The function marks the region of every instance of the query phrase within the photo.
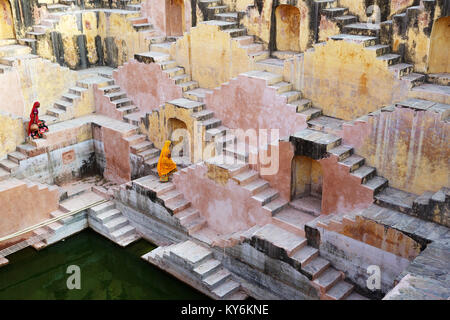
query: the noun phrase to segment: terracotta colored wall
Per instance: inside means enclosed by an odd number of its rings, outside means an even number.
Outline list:
[[[331,156],[320,160],[319,161],[322,166],[323,179],[322,200],[322,213],[326,214],[333,213],[341,213],[348,212],[355,209],[366,207],[373,202],[373,192],[369,189],[361,185],[360,179],[349,174],[349,168],[338,164],[337,157]]]
[[[285,98],[277,95],[276,90],[267,86],[265,80],[252,78],[240,74],[237,78],[233,79],[217,88],[211,93],[206,95],[205,101],[208,109],[215,111],[215,117],[221,119],[224,125],[233,128],[246,130],[251,129],[279,129],[281,139],[282,138],[294,133],[305,128],[306,126],[305,118],[296,113],[295,107],[289,107],[286,103]]]
[[[149,112],[158,108],[166,102],[175,99],[182,97],[182,90],[167,74],[163,72],[159,65],[155,63],[146,64],[137,62],[136,60],[132,59],[113,73],[113,77],[117,83],[127,95],[141,111]]]
[[[181,19],[178,19],[178,24],[182,25],[183,24],[182,28],[183,32],[187,32],[191,27],[191,0],[147,0],[142,2],[142,7],[141,11],[143,16],[148,17],[151,22],[157,30],[163,33],[163,34],[172,35],[171,30],[171,25],[170,18],[174,15],[171,1],[176,3],[183,2],[183,10],[182,14]],[[175,15],[179,18],[179,12]]]
[[[261,171],[261,163],[257,169],[260,173],[261,177],[262,178],[269,182],[271,188],[276,189],[280,194],[280,196],[286,200],[290,200],[291,186],[291,169],[292,159],[294,155],[294,149],[292,145],[289,141],[280,141],[278,146],[276,145],[269,145],[270,154],[278,154],[278,171],[274,174],[263,174]]]
[[[106,157],[106,167],[104,173],[105,178],[120,184],[125,183],[131,180],[130,154],[129,143],[123,139],[123,134],[117,131],[102,126],[102,135],[105,155]]]
[[[44,189],[39,191],[37,186],[29,188],[24,182],[15,179],[11,179],[0,182],[0,237],[7,235],[38,223],[50,217],[50,212],[55,211],[58,207],[58,194],[57,189],[52,190]]]
[[[356,126],[344,125],[344,131],[343,135],[345,144],[350,144],[355,147],[356,153],[366,158],[368,164],[377,168],[378,175],[382,175],[389,180],[389,185],[416,194],[421,194],[426,191],[437,191],[443,186],[449,186],[448,178],[450,151],[448,144],[450,133],[450,124],[440,120],[441,115],[433,111],[417,111],[407,108],[395,108],[394,112],[383,112],[378,115],[369,117],[368,122],[360,122]]]
[[[193,207],[199,210],[201,215],[207,220],[208,226],[221,234],[226,234],[247,229],[256,224],[265,224],[270,222],[271,218],[270,213],[266,213],[258,203],[251,198],[250,192],[241,187],[234,181],[230,179],[224,184],[220,183],[208,178],[207,174],[208,168],[204,165],[196,165],[189,168],[174,175],[173,180],[178,190],[183,193],[184,197],[192,203]]]

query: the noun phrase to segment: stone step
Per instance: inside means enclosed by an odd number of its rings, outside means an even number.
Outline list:
[[[114,208],[104,212],[100,213],[95,217],[96,219],[97,220],[103,224],[105,224],[114,219],[119,218],[122,214],[119,210]]]
[[[316,279],[312,282],[323,292],[327,291],[331,288],[343,278],[342,273],[331,267],[330,267],[325,271]]]
[[[133,103],[131,99],[127,98],[122,98],[120,99],[119,99],[111,101],[116,107],[117,108],[129,106]]]
[[[361,167],[364,164],[365,160],[366,159],[358,155],[353,154],[353,155],[350,156],[339,162],[342,165],[349,168],[350,172],[352,172],[356,170]]]
[[[191,203],[183,197],[178,197],[168,201],[165,204],[166,208],[173,214],[175,214],[191,206]]]
[[[124,106],[117,108],[117,111],[121,112],[123,116],[123,117],[127,115],[132,113],[136,113],[139,110],[138,107],[137,107],[133,105],[128,105],[130,106]]]
[[[148,141],[144,141],[137,144],[131,145],[130,148],[131,152],[135,154],[151,149],[155,146],[154,145],[152,142]]]
[[[213,165],[226,170],[230,173],[230,177],[232,177],[247,170],[248,170],[249,165],[248,164],[233,157],[225,156],[215,156],[217,157],[210,158],[205,161],[206,162],[211,165]]]
[[[146,150],[138,152],[138,155],[142,157],[143,157],[144,160],[146,160],[150,159],[154,157],[158,157],[159,159],[160,150],[156,148],[151,148]]]
[[[104,95],[110,99],[110,101],[122,99],[127,98],[127,96],[126,92],[120,91],[113,91],[115,92],[107,93]]]
[[[239,185],[244,186],[245,186],[259,178],[259,174],[257,171],[251,170],[247,170],[232,177],[232,179],[236,181]]]
[[[108,231],[109,233],[113,232],[129,224],[128,219],[123,216],[120,216],[116,218],[110,220],[106,223],[104,225]]]
[[[111,210],[115,208],[115,206],[114,202],[110,201],[103,203],[94,207],[90,208],[90,210],[93,214],[94,216],[98,216],[98,215]],[[119,212],[120,214],[120,211]]]
[[[387,68],[392,72],[399,78],[411,73],[413,69],[413,65],[404,63],[398,63],[391,65]]]
[[[370,178],[367,182],[363,183],[363,185],[371,190],[373,190],[374,194],[376,194],[385,188],[388,184],[388,180],[383,177],[379,176],[376,176],[371,179]]]
[[[56,108],[64,111],[64,112],[68,110],[73,107],[73,104],[70,102],[61,100],[57,100],[56,102],[55,100],[54,107]]]
[[[169,77],[174,78],[172,77],[183,75],[185,73],[184,68],[180,67],[175,67],[173,68],[163,69],[163,72],[167,74]]]
[[[212,290],[218,287],[226,281],[231,278],[231,273],[226,269],[223,268],[218,270],[218,271],[203,279],[203,283],[206,285],[209,290]]]
[[[9,178],[10,176],[10,172],[5,170],[1,168],[0,169],[0,181],[3,181]]]
[[[286,200],[279,197],[272,201],[271,201],[265,205],[264,204],[264,208],[270,212],[271,212],[272,216],[281,211],[288,206],[289,202]]]
[[[321,10],[322,13],[324,14],[328,17],[332,18],[337,16],[341,16],[347,13],[348,12],[348,8],[342,7],[335,7],[333,8],[326,8]]]
[[[229,33],[230,37],[235,38],[245,36],[247,33],[247,29],[243,28],[231,28],[233,29],[229,29],[223,30],[224,32]]]
[[[104,95],[110,94],[113,93],[119,92],[121,91],[121,87],[117,85],[108,85],[110,86],[106,86],[101,88],[98,88],[103,91]]]
[[[254,199],[260,203],[263,206],[267,205],[270,202],[279,197],[279,192],[275,189],[271,188],[267,188],[253,196],[252,199]]]
[[[262,191],[263,191],[268,188],[269,188],[269,183],[265,180],[262,179],[258,177],[252,181],[244,185],[244,189],[248,190],[252,195],[255,195]]]
[[[15,162],[8,159],[5,159],[0,161],[0,168],[10,173],[13,173],[18,169],[19,165]]]
[[[269,86],[273,85],[282,81],[282,75],[277,74],[269,72],[261,71],[252,71],[248,72],[242,74],[244,75],[253,78],[262,79],[266,81],[266,85]]]
[[[338,161],[341,161],[347,158],[353,154],[353,147],[346,145],[339,145],[339,146],[330,150],[329,149],[329,153],[334,155],[338,157]]]
[[[147,138],[147,136],[142,134],[137,134],[127,137],[125,137],[124,140],[126,140],[130,145],[131,146],[141,143],[145,142]]]
[[[207,93],[212,93],[212,90],[209,90],[201,88],[195,88],[197,89],[190,90],[183,92],[183,96],[184,98],[200,102],[204,102],[204,100],[206,96]]]
[[[213,258],[213,253],[208,249],[202,246],[201,246],[190,240],[186,241],[178,244],[171,248],[169,254],[170,259],[176,263],[186,267],[190,269],[193,269],[199,266],[205,262]]]
[[[184,226],[191,222],[200,217],[199,211],[196,209],[192,207],[189,207],[177,213],[175,216],[180,222],[180,224]]]
[[[368,36],[357,35],[345,34],[340,34],[332,36],[329,38],[336,41],[345,41],[354,43],[361,44],[365,47],[376,45],[378,41],[378,37]]]
[[[326,292],[326,296],[329,298],[333,300],[342,300],[349,296],[353,290],[354,286],[342,280],[341,280],[329,290]]]
[[[134,227],[129,224],[128,224],[111,233],[111,235],[116,241],[120,241],[119,240],[127,237],[133,235],[136,231]]]
[[[73,104],[74,100],[78,100],[80,96],[79,95],[68,92],[68,93],[63,94],[62,97],[63,100],[68,102]]]
[[[150,47],[150,51],[160,52],[163,53],[170,54],[171,45],[172,47],[173,43],[171,42],[160,42],[162,43],[151,44]]]
[[[213,111],[204,109],[204,110],[197,112],[192,113],[192,115],[191,116],[198,121],[203,121],[208,120],[214,117],[214,113]]]
[[[364,165],[362,166],[351,173],[354,176],[358,177],[361,181],[361,183],[364,183],[373,178],[376,174],[376,168]]]
[[[218,20],[230,22],[237,22],[238,20],[238,13],[236,12],[229,12],[225,13],[219,13],[215,15],[215,18]]]
[[[240,288],[240,284],[230,279],[229,279],[212,291],[212,292],[217,298],[222,299],[241,300],[245,299],[246,295],[242,293],[238,296],[237,294]]]
[[[204,120],[200,122],[200,125],[206,128],[205,129],[205,130],[209,130],[210,129],[219,127],[222,123],[222,120],[215,118],[209,118],[211,119]]]
[[[19,164],[21,160],[22,161],[28,158],[27,157],[27,156],[20,152],[16,151],[12,152],[7,155],[7,159],[17,164]]]
[[[149,30],[153,29],[153,24],[146,22],[148,23],[139,23],[133,24],[133,28],[138,31],[142,31]]]
[[[182,89],[183,92],[189,91],[199,87],[197,81],[188,81],[180,84],[179,85]]]
[[[411,193],[398,189],[390,187],[387,187],[384,189],[375,196],[375,203],[380,206],[393,209],[400,212],[410,214],[412,210],[414,202],[419,196],[415,194]]]
[[[303,272],[312,280],[314,280],[321,276],[330,265],[329,261],[320,257],[316,257],[302,267]]]
[[[302,267],[306,265],[314,259],[318,257],[319,253],[319,250],[310,246],[306,245],[290,257],[293,261],[294,260],[298,267],[302,268]]]
[[[193,269],[194,274],[201,279],[204,279],[210,276],[218,271],[222,265],[223,264],[219,261],[215,259],[210,259],[201,264],[197,267]]]
[[[450,73],[438,73],[434,74],[427,74],[427,81],[434,84],[444,86],[449,86],[450,84]]]
[[[214,5],[216,6],[211,6],[207,7],[207,11],[208,11],[210,15],[214,16],[220,13],[222,13],[228,10],[228,6],[224,5]]]
[[[83,95],[81,94],[87,91],[87,89],[86,88],[75,86],[77,87],[73,87],[69,89],[69,93],[80,96]]]
[[[281,82],[276,83],[268,87],[273,88],[274,88],[278,94],[279,94],[291,91],[292,89],[292,84],[288,82],[281,81]]]
[[[289,103],[298,100],[302,97],[302,93],[298,91],[288,91],[280,94],[281,96],[286,98],[286,102]]]
[[[169,104],[179,108],[188,109],[193,111],[191,112],[197,112],[202,110],[206,107],[204,103],[191,100],[183,98],[179,98],[179,99],[172,100],[167,102],[167,104]]]
[[[354,24],[349,24],[343,27],[343,31],[349,34],[358,35],[360,35],[372,37],[376,37],[379,35],[380,31],[380,24],[364,23],[352,23]]]
[[[356,16],[350,15],[345,15],[341,16],[338,16],[333,18],[333,19],[341,29],[343,27],[346,25],[357,22],[358,18]]]
[[[135,54],[135,59],[140,62],[147,63],[157,62],[168,61],[170,60],[170,55],[163,53],[152,51],[148,51],[150,52],[146,52]]]
[[[173,189],[159,196],[160,199],[165,203],[172,200],[177,200],[183,198],[183,194],[176,189]]]
[[[366,49],[374,52],[377,57],[384,55],[390,52],[390,50],[391,50],[389,45],[377,44],[377,45],[366,47]]]
[[[206,227],[207,223],[205,219],[201,217],[198,217],[188,222],[182,226],[187,230],[189,235],[191,235],[196,232]]]
[[[391,53],[389,53],[377,57],[377,59],[382,61],[384,62],[389,66],[395,65],[400,63],[402,58],[400,55]]]
[[[264,246],[257,249],[267,254],[271,255],[271,252],[275,252],[274,248],[277,248],[285,252],[287,256],[291,257],[297,252],[301,249],[306,246],[307,240],[304,238],[287,231],[284,229],[272,224],[267,224],[261,228],[260,228],[253,233],[252,238],[252,242],[260,243]],[[278,257],[271,257],[274,258],[280,258]]]

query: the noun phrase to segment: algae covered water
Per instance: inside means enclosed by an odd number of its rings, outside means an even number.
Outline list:
[[[85,299],[95,300],[138,299],[156,299],[160,300],[179,299],[207,299],[207,297],[168,274],[139,258],[156,247],[142,239],[126,248],[122,248],[91,230],[86,230],[80,233],[37,252],[34,248],[27,248],[7,257],[10,263],[0,269],[0,299],[27,299],[62,300]],[[67,279],[72,275],[67,273],[67,268],[72,264],[80,267],[81,289],[68,290],[67,285]]]

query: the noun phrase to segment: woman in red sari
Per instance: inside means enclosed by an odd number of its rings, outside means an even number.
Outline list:
[[[48,127],[45,124],[45,122],[39,120],[39,112],[38,108],[40,107],[40,103],[39,102],[35,102],[31,111],[30,115],[30,119],[28,127],[28,136],[32,135],[33,138],[38,138],[42,137],[42,133],[48,131]],[[33,124],[37,125],[39,129],[37,131],[33,130],[32,129]]]

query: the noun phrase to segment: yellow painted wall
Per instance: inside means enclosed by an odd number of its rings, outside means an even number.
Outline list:
[[[431,35],[430,58],[429,57],[428,72],[431,73],[450,73],[450,17],[444,17],[439,19],[434,23]]]
[[[317,107],[321,108],[325,115],[336,117],[346,120],[351,120],[367,114],[393,102],[393,99],[400,99],[406,97],[408,88],[389,71],[386,63],[376,58],[375,52],[365,49],[362,45],[343,41],[330,40],[326,44],[315,46],[315,50],[304,52],[304,85],[303,92],[305,97],[311,99]]]
[[[186,69],[186,72],[191,72],[192,79],[199,82],[200,87],[207,88],[214,88],[243,72],[248,71],[252,69],[252,62],[244,48],[239,47],[238,42],[232,39],[229,34],[220,30],[217,26],[201,24],[198,27],[192,28],[190,34],[185,34],[172,49],[177,50],[175,57],[178,63]]]
[[[276,41],[277,49],[283,51],[300,51],[300,13],[299,9],[293,6],[289,5],[279,5],[275,11],[277,29],[276,36]]]
[[[23,143],[25,139],[25,133],[23,123],[21,118],[12,115],[1,111],[0,112],[0,158],[4,157],[9,153],[15,150],[17,145]]]
[[[0,39],[4,39],[15,38],[14,28],[14,24],[12,12],[10,4],[8,0],[0,0]]]

